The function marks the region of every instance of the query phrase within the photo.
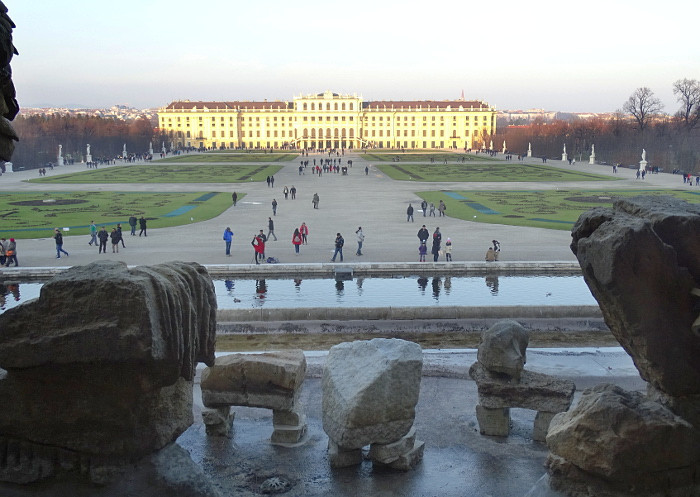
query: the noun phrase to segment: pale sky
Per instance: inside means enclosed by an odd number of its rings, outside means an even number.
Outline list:
[[[138,108],[161,107],[175,100],[290,100],[296,95],[329,91],[361,95],[367,100],[443,100],[459,98],[462,89],[466,99],[481,99],[500,109],[542,109],[576,112],[612,112],[619,109],[637,87],[647,86],[665,103],[665,111],[672,114],[679,108],[671,89],[674,81],[684,78],[700,79],[700,46],[694,26],[700,17],[700,2],[689,0],[591,0],[587,2],[563,2],[556,0],[469,2],[462,0],[417,1],[359,0],[340,3],[326,0],[203,0],[198,2],[179,0],[3,0],[16,26],[13,39],[21,55],[13,57],[12,66],[20,106],[65,106],[106,107],[125,103]]]

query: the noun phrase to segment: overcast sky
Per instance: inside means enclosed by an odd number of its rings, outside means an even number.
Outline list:
[[[20,106],[68,106],[107,107],[120,103],[142,108],[163,106],[174,100],[290,100],[296,95],[326,91],[361,95],[367,100],[442,100],[459,98],[463,89],[466,99],[481,99],[500,109],[542,109],[578,112],[611,112],[619,109],[635,89],[646,85],[665,103],[665,112],[674,113],[678,107],[671,88],[674,81],[684,78],[700,79],[700,45],[694,25],[700,17],[700,2],[692,0],[591,0],[587,2],[563,2],[555,0],[472,2],[452,0],[419,1],[357,0],[340,3],[326,0],[206,0],[198,2],[179,0],[3,0],[16,26],[13,37],[20,54],[13,59],[12,66]]]

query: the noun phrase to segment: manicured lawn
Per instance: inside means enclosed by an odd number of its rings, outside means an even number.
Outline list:
[[[453,217],[476,222],[545,228],[563,230],[570,230],[582,212],[597,206],[611,206],[614,199],[621,197],[640,195],[672,195],[692,203],[700,203],[700,194],[683,190],[567,190],[545,191],[523,191],[513,190],[489,191],[462,190],[458,191],[440,191],[418,192],[419,196],[432,203],[437,207],[441,198],[447,206],[446,215]],[[418,211],[420,206],[414,206]]]
[[[590,173],[585,171],[571,171],[543,165],[514,162],[480,160],[464,163],[450,163],[446,164],[437,160],[433,163],[410,164],[401,162],[388,164],[378,164],[376,167],[393,179],[411,181],[448,182],[553,182],[566,181],[616,181],[616,177]]]
[[[183,225],[210,219],[220,214],[232,205],[231,192],[177,192],[171,193],[127,192],[4,192],[0,197],[0,212],[2,216],[0,227],[0,235],[21,239],[30,238],[50,237],[55,227],[68,227],[71,231],[64,232],[64,236],[88,234],[90,222],[93,219],[98,226],[103,225],[113,226],[121,222],[123,230],[129,231],[128,218],[133,215],[139,218],[143,216],[148,220],[148,228],[158,228]],[[239,201],[246,193],[238,192]]]
[[[235,183],[251,181],[264,181],[267,176],[276,174],[282,167],[278,165],[264,164],[257,165],[229,164],[161,164],[161,160],[151,164],[116,166],[86,170],[82,172],[58,175],[54,175],[28,180],[35,183],[84,184],[115,183]]]
[[[254,162],[284,162],[293,160],[300,154],[278,153],[265,154],[259,152],[251,153],[241,152],[237,153],[223,152],[214,152],[198,154],[188,154],[164,158],[157,161],[159,163],[196,163],[219,162],[239,163]]]
[[[369,161],[394,162],[421,162],[419,163],[431,162],[431,158],[436,163],[444,164],[445,159],[449,162],[467,162],[476,161],[485,162],[498,160],[482,154],[471,154],[442,152],[426,151],[417,153],[410,152],[408,153],[395,152],[389,153],[370,153],[362,154],[362,158]]]

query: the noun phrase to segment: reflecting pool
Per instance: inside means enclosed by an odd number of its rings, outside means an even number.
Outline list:
[[[326,307],[390,307],[441,306],[540,306],[597,305],[581,276],[490,276],[440,276],[358,277],[345,281],[337,281],[331,278],[259,279],[232,279],[214,280],[218,305],[220,309]],[[22,302],[38,297],[42,283],[15,283],[5,282],[0,284],[0,312],[15,306]]]

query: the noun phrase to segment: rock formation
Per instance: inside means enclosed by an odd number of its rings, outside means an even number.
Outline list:
[[[642,377],[649,382],[647,396],[631,393],[606,385],[587,390],[576,408],[553,419],[547,441],[551,453],[548,463],[551,487],[568,495],[584,496],[653,495],[683,496],[700,495],[700,439],[697,432],[700,425],[700,337],[691,329],[700,309],[692,290],[700,286],[700,206],[668,197],[646,197],[617,200],[611,208],[597,208],[583,214],[573,228],[572,250],[578,258],[586,282],[600,305],[608,327],[634,361]]]
[[[1,95],[0,102],[0,161],[10,161],[14,148],[14,141],[18,141],[18,137],[10,122],[14,119],[19,111],[14,85],[12,81],[12,72],[10,64],[12,57],[18,54],[12,39],[12,32],[15,25],[7,14],[8,9],[0,0],[0,91]]]
[[[233,419],[230,413],[230,406],[246,406],[272,409],[274,431],[270,440],[277,444],[294,444],[300,442],[307,430],[306,419],[298,399],[306,372],[306,360],[302,350],[288,350],[261,354],[231,354],[217,358],[215,364],[202,372],[201,386],[203,403],[209,410],[202,412],[208,435],[231,436],[230,430]]]
[[[367,341],[358,341],[336,345],[330,349],[324,371],[322,386],[323,399],[322,404],[323,428],[329,438],[329,457],[332,466],[337,467],[359,464],[362,460],[362,448],[371,444],[369,456],[375,463],[384,464],[396,469],[408,470],[422,459],[424,443],[415,439],[415,432],[412,428],[419,394],[422,368],[422,350],[417,344],[403,340],[378,338]]]
[[[479,403],[476,407],[477,419],[482,435],[507,436],[510,429],[510,408],[525,408],[537,411],[532,438],[539,441],[544,441],[551,420],[555,414],[567,410],[571,404],[575,388],[573,382],[542,374],[524,370],[526,359],[526,350],[529,340],[528,332],[517,321],[503,320],[495,324],[483,333],[477,356],[477,361],[470,368],[469,374],[477,384]]]
[[[214,363],[216,300],[212,282],[203,266],[176,262],[131,269],[119,262],[99,262],[71,268],[44,285],[39,298],[0,314],[0,398],[9,399],[0,411],[0,481],[26,484],[52,477],[83,479],[102,484],[112,483],[126,466],[150,457],[173,442],[192,422],[192,382],[197,362]]]

